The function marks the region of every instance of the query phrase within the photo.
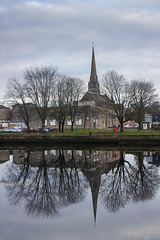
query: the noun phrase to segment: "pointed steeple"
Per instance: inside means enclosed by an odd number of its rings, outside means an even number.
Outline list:
[[[91,67],[91,71],[90,80],[88,84],[88,91],[91,92],[97,93],[100,94],[100,92],[98,78],[96,71],[95,55],[94,52],[94,46],[92,46],[92,54]]]
[[[91,76],[96,76],[97,75],[96,72],[96,68],[95,57],[94,50],[94,46],[92,46],[92,55],[91,68]]]
[[[94,182],[90,183],[91,190],[92,194],[92,202],[93,206],[94,220],[94,224],[96,225],[97,209],[98,197],[99,191],[100,181],[100,177],[96,179],[95,178]]]
[[[98,162],[98,166],[96,169],[97,162],[95,166],[94,162],[92,166],[96,170],[90,171],[87,169],[83,169],[82,171],[84,175],[85,177],[86,175],[87,180],[88,180],[91,191],[92,197],[93,214],[94,216],[94,226],[96,226],[97,210],[98,201],[99,189],[101,181],[101,176],[102,172],[100,167],[99,169],[99,164]]]

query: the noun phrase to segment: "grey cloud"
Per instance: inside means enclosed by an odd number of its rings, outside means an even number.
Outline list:
[[[29,5],[24,5],[7,14],[3,17],[8,19],[2,27],[7,28],[12,38],[22,36],[28,40],[29,44],[31,39],[39,39],[39,44],[45,38],[47,37],[49,41],[53,38],[59,46],[60,43],[73,45],[75,41],[82,41],[90,38],[94,38],[103,43],[104,40],[112,43],[113,47],[123,47],[123,45],[130,47],[143,47],[148,46],[149,42],[150,41],[159,46],[158,38],[160,34],[157,30],[160,24],[160,13],[155,14],[145,11],[120,11],[104,8],[97,11],[96,7],[89,6],[87,9],[81,4],[78,13],[77,8],[52,5],[46,7],[39,5],[39,7],[33,4],[27,4]],[[75,40],[70,42],[71,38]],[[139,43],[143,42],[143,44]]]
[[[23,67],[30,65],[34,65],[48,63],[53,63],[59,66],[61,70],[67,74],[71,74],[88,80],[89,69],[90,67],[91,44],[93,40],[95,44],[99,73],[101,74],[105,71],[107,66],[113,69],[124,70],[128,75],[128,68],[130,72],[129,76],[133,76],[137,72],[143,69],[142,65],[151,70],[158,80],[158,71],[157,62],[159,62],[159,56],[157,53],[160,47],[160,33],[158,30],[160,26],[160,12],[147,9],[140,9],[140,4],[135,5],[139,9],[129,8],[129,4],[124,7],[127,1],[121,1],[121,5],[119,8],[118,1],[113,0],[112,4],[108,1],[72,1],[67,4],[62,0],[60,5],[58,1],[45,1],[33,2],[13,1],[6,1],[7,4],[12,3],[7,10],[2,6],[4,6],[0,0],[0,31],[0,50],[1,54],[0,59],[0,83],[5,78],[7,82],[7,77],[22,71]],[[158,2],[153,0],[154,7]],[[141,6],[145,1],[141,0]],[[149,0],[147,3],[149,9]],[[148,62],[145,58],[149,58]],[[133,1],[128,1],[133,4]]]

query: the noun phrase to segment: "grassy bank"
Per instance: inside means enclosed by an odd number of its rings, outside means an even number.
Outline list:
[[[149,130],[145,130],[139,131],[137,129],[127,130],[126,129],[122,132],[119,131],[121,130],[117,130],[115,134],[112,129],[75,129],[72,131],[69,129],[65,129],[63,133],[57,131],[53,132],[48,132],[44,134],[48,135],[63,136],[78,136],[89,135],[87,136],[93,135],[93,136],[97,135],[104,136],[108,135],[113,136],[113,135],[120,136],[156,136],[160,136],[160,131]],[[41,135],[45,135],[42,133],[15,133],[9,132],[11,133],[0,133],[0,135],[34,135],[32,136]]]
[[[44,133],[46,134],[40,133],[0,133],[0,144],[18,144],[16,143],[25,144],[41,144],[45,145],[58,144],[75,144],[96,145],[107,145],[130,146],[132,145],[137,146],[160,146],[160,132],[151,130],[150,131],[126,130],[121,133],[118,129],[115,135],[112,129],[105,130],[93,129],[92,130],[88,129],[84,130],[85,129],[75,129],[73,132],[69,130],[65,130],[64,133],[55,132],[51,133]]]
[[[72,132],[70,129],[66,129],[65,128],[64,133],[56,132],[52,132],[46,133],[44,134],[48,134],[60,136],[73,136],[80,135],[78,136],[87,135],[101,135],[99,136],[106,135],[110,135],[127,136],[142,136],[146,135],[150,136],[151,135],[160,136],[160,131],[149,130],[145,130],[139,131],[137,129],[131,130],[125,130],[122,132],[119,131],[121,130],[117,130],[115,134],[112,129],[74,129]],[[29,133],[35,135],[40,134],[42,133]],[[26,134],[25,132],[24,134]]]

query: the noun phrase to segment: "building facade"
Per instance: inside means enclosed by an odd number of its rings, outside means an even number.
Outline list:
[[[12,113],[11,109],[8,108],[2,105],[0,105],[0,128],[10,127],[9,126],[10,122],[12,118]]]

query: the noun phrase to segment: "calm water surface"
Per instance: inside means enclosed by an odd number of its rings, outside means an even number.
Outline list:
[[[71,150],[53,149],[41,151],[32,151],[26,150],[0,150],[0,240],[59,240],[79,240],[83,239],[92,240],[102,239],[117,240],[147,240],[160,240],[160,153],[156,152],[126,152],[99,150]]]

